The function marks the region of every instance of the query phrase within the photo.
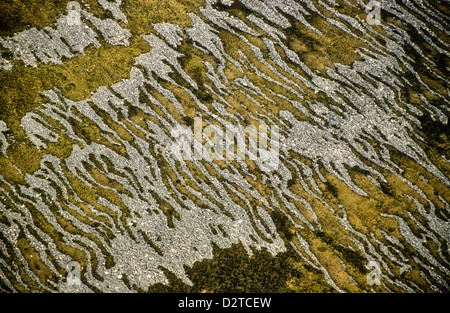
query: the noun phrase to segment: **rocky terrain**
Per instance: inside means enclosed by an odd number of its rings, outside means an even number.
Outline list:
[[[449,292],[450,276],[450,134],[448,125],[450,91],[448,87],[450,14],[447,1],[380,1],[380,23],[370,23],[368,1],[354,0],[179,0],[80,0],[79,22],[72,26],[66,1],[49,1],[48,7],[30,8],[45,14],[45,26],[35,11],[26,12],[20,0],[0,9],[3,22],[0,28],[0,289],[4,292],[143,292],[186,291],[233,292]],[[270,170],[261,158],[173,158],[174,128],[192,129],[199,117],[204,126],[239,130],[249,125],[273,130],[278,129],[279,142],[267,140],[276,151]],[[80,264],[80,284],[67,283],[70,261]],[[203,133],[203,144],[213,139]],[[370,283],[375,272],[378,282]]]

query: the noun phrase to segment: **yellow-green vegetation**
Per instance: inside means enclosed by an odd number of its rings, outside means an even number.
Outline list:
[[[131,29],[138,34],[148,34],[153,28],[152,24],[157,23],[172,23],[184,27],[191,25],[191,20],[187,14],[196,10],[200,6],[205,2],[202,0],[166,0],[162,1],[156,0],[123,0],[123,11],[126,15],[129,21]]]
[[[34,1],[30,0],[26,1],[20,0],[8,0],[0,2],[0,36],[10,35],[23,30],[29,27],[35,27],[42,28],[56,21],[57,17],[66,10],[68,0],[50,0]]]
[[[53,88],[59,89],[64,96],[75,101],[86,99],[100,86],[111,85],[121,80],[129,77],[129,73],[134,63],[134,57],[151,49],[148,43],[140,37],[136,37],[129,47],[111,46],[104,43],[99,50],[92,47],[87,48],[84,55],[80,55],[65,61],[63,65],[51,64],[41,64],[38,68],[18,67],[11,71],[0,71],[0,84],[1,88],[0,99],[2,106],[0,113],[0,118],[9,124],[19,120],[29,111],[48,100],[40,94],[44,91]]]
[[[275,257],[265,250],[253,250],[253,256],[249,256],[241,244],[237,244],[228,249],[220,249],[214,245],[212,259],[195,263],[192,267],[185,267],[187,275],[192,282],[193,286],[187,285],[169,271],[163,271],[170,281],[169,285],[157,284],[153,285],[147,290],[140,290],[151,292],[189,292],[200,293],[247,292],[258,293],[262,292],[275,293],[304,292],[334,292],[325,281],[321,272],[302,261],[293,248],[288,246],[287,252],[280,253]],[[137,286],[128,285],[129,287],[139,290]]]

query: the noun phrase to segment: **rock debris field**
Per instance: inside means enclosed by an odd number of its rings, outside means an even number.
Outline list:
[[[450,292],[450,183],[449,80],[450,12],[446,1],[380,1],[378,24],[371,22],[366,0],[207,0],[203,1],[79,0],[78,23],[72,24],[66,1],[56,1],[46,22],[46,26],[34,25],[32,19],[21,28],[0,29],[0,291],[5,292],[133,292],[171,291],[392,292]],[[253,157],[175,158],[173,152],[176,129],[184,130],[190,148],[207,156],[205,145],[212,140],[205,129],[233,129],[238,133],[248,126],[268,128],[267,138],[271,166],[268,170],[260,148]],[[68,263],[79,263],[79,280],[71,284],[74,273]],[[200,142],[194,129],[201,117]],[[274,126],[279,132],[274,142]]]

